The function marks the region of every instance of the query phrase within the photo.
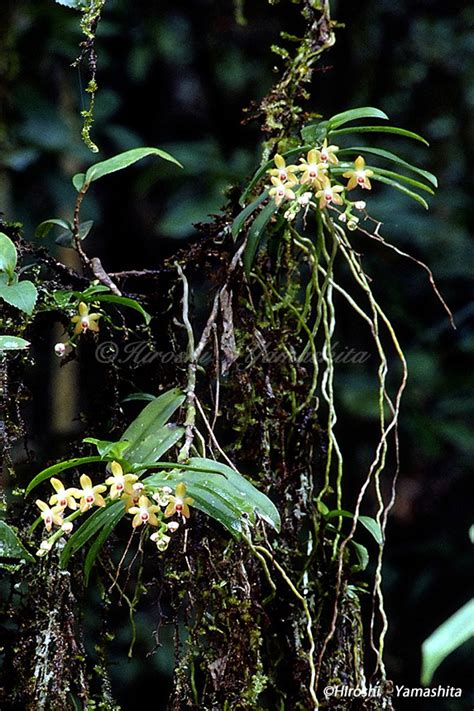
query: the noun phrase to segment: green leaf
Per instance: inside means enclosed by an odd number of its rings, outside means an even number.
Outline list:
[[[190,470],[182,471],[176,469],[164,475],[160,473],[155,474],[144,480],[145,485],[155,489],[165,486],[174,486],[178,483],[185,481],[187,488],[187,492],[193,499],[193,506],[220,523],[234,536],[238,536],[242,531],[242,507],[245,503],[241,506],[235,501],[233,489],[229,486],[224,476]]]
[[[98,293],[84,298],[85,301],[93,301],[115,303],[133,309],[141,314],[146,324],[148,324],[151,320],[151,315],[135,300],[130,298],[108,293]]]
[[[13,272],[17,264],[17,251],[15,246],[11,239],[4,233],[0,232],[0,272],[7,272],[10,276]]]
[[[342,149],[338,152],[340,156],[344,155],[348,153],[367,154],[375,155],[390,161],[402,167],[423,177],[436,188],[438,184],[437,178],[431,173],[409,163],[390,151],[376,148],[359,146],[361,147],[351,147]]]
[[[371,517],[365,516],[359,516],[358,520],[371,534],[375,540],[379,545],[383,545],[383,534],[380,525],[376,520]]]
[[[132,451],[136,451],[149,435],[153,435],[156,431],[164,426],[172,415],[183,403],[185,399],[184,393],[180,389],[176,388],[162,394],[147,405],[125,431],[120,439],[130,441],[130,448],[127,455]]]
[[[256,514],[272,526],[275,530],[279,531],[281,523],[279,513],[272,501],[239,473],[226,465],[212,460],[200,458],[192,458],[186,466],[178,465],[168,473],[159,472],[143,480],[146,485],[157,488],[184,481],[196,507],[222,524],[234,535],[242,531],[242,522],[245,517],[251,524],[255,522]]]
[[[31,344],[23,338],[5,335],[0,335],[0,351],[17,350],[28,348]]]
[[[429,146],[428,141],[421,136],[409,130],[391,126],[357,126],[355,127],[330,131],[332,137],[342,135],[356,133],[385,133],[398,135],[416,140],[428,146]]]
[[[152,394],[143,392],[135,392],[137,393],[132,393],[123,398],[121,402],[138,401],[146,401],[150,402],[154,400],[156,396]]]
[[[85,174],[85,184],[88,184],[114,172],[119,171],[128,167],[138,161],[148,156],[155,155],[182,168],[182,164],[167,152],[157,148],[147,147],[142,148],[135,148],[120,154],[109,159],[96,164],[90,167]]]
[[[74,468],[80,465],[103,461],[102,457],[98,456],[91,456],[87,457],[75,458],[63,461],[42,470],[39,474],[35,476],[29,484],[26,490],[26,495],[30,493],[37,485],[50,478],[66,470]]]
[[[73,230],[68,228],[67,230],[63,232],[56,238],[55,243],[61,246],[73,248],[74,247],[73,234]],[[82,223],[80,223],[79,228],[78,236],[81,241],[85,239],[88,235],[94,223],[91,219]]]
[[[106,507],[96,509],[90,516],[69,539],[63,549],[60,558],[60,564],[62,568],[66,567],[71,556],[76,552],[86,543],[105,525],[111,520],[117,519],[116,524],[118,521],[118,510],[122,516],[125,512],[125,508],[123,500],[119,500],[108,504]]]
[[[208,471],[219,473],[225,476],[243,496],[247,499],[259,516],[272,526],[275,530],[279,531],[281,524],[279,513],[272,501],[239,473],[227,465],[209,459],[201,458],[191,458],[188,463],[196,469],[200,467],[204,468]]]
[[[130,443],[127,441],[111,441],[101,440],[91,437],[82,439],[84,443],[90,443],[96,446],[99,454],[101,458],[107,457],[112,458],[122,459],[124,451],[129,447]]]
[[[107,510],[107,517],[104,516],[104,521],[101,529],[98,535],[90,547],[87,553],[84,565],[85,584],[88,585],[90,573],[93,565],[97,557],[105,542],[119,522],[124,516],[126,512],[124,506],[116,506],[115,509],[113,503]]]
[[[16,532],[8,524],[3,521],[0,521],[0,558],[12,558],[26,561],[27,562],[34,562],[35,558],[28,552],[21,542]]]
[[[271,218],[279,209],[274,200],[271,200],[261,211],[252,223],[248,233],[247,242],[243,255],[243,262],[246,274],[249,275],[260,242],[266,227]]]
[[[79,173],[75,175],[74,175],[72,179],[72,182],[75,189],[79,192],[81,191],[85,184],[85,180],[86,176],[85,173]]]
[[[325,503],[318,499],[317,504],[317,508],[320,513],[325,517],[329,514],[329,509]]]
[[[474,599],[471,599],[439,627],[423,642],[422,649],[422,661],[421,684],[429,685],[436,670],[445,658],[467,641],[474,637]]]
[[[37,290],[33,283],[25,280],[18,283],[0,287],[0,297],[9,304],[21,310],[29,315],[32,314],[38,295]]]
[[[366,547],[352,540],[351,543],[354,549],[357,556],[359,562],[359,566],[360,570],[365,570],[369,563],[369,555]]]
[[[132,463],[147,461],[151,462],[157,461],[173,446],[184,436],[185,429],[172,423],[169,423],[164,426],[156,429],[148,434],[136,444],[126,450],[126,458]]]
[[[373,179],[388,185],[396,189],[414,200],[419,203],[427,210],[429,209],[429,206],[425,199],[416,193],[410,190],[396,181],[382,175],[374,174]]]
[[[373,170],[376,175],[380,175],[397,180],[429,193],[429,194],[434,195],[434,190],[430,187],[423,183],[419,181],[393,171],[387,170],[372,166],[368,166]]]
[[[382,111],[376,108],[370,107],[362,107],[343,112],[335,115],[328,120],[328,133],[342,125],[356,120],[368,118],[376,118],[388,120],[388,116]]]
[[[245,223],[248,218],[254,211],[268,196],[268,190],[266,190],[255,200],[246,207],[237,215],[232,224],[232,235],[235,240],[243,227]]]
[[[45,221],[44,221],[37,226],[35,233],[35,237],[41,238],[46,237],[53,227],[60,227],[64,230],[72,231],[73,227],[71,223],[67,221],[60,219],[50,219]]]
[[[334,509],[336,510],[332,510],[328,511],[325,517],[328,519],[332,518],[341,517],[349,518],[353,518],[353,514],[351,512],[341,509]]]
[[[310,124],[304,127],[301,131],[301,137],[305,143],[314,144],[322,143],[325,138],[327,134],[328,128],[328,121],[322,121]]]

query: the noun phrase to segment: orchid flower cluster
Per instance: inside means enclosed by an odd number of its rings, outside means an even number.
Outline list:
[[[77,307],[77,312],[71,319],[71,321],[74,325],[74,336],[79,336],[86,333],[88,331],[95,333],[99,333],[99,320],[102,314],[93,312],[91,313],[88,305],[81,301]],[[56,355],[61,358],[66,354],[68,345],[73,345],[73,340],[69,339],[66,343],[60,342],[56,343],[54,349]]]
[[[169,534],[177,531],[180,525],[180,520],[164,521],[176,515],[184,523],[190,515],[190,507],[193,503],[193,499],[186,495],[186,484],[179,481],[174,490],[166,486],[152,492],[148,491],[143,483],[139,482],[136,474],[124,473],[120,462],[114,461],[109,464],[109,474],[104,483],[93,485],[91,478],[84,473],[80,478],[80,488],[73,487],[65,488],[60,480],[53,477],[50,481],[54,491],[48,503],[39,499],[35,500],[46,530],[50,534],[54,527],[58,528],[47,540],[43,540],[36,555],[45,556],[61,536],[72,533],[74,519],[96,507],[105,507],[109,501],[123,500],[125,513],[133,516],[131,523],[133,529],[143,526],[158,529],[150,535],[150,539],[155,542],[159,551],[165,551],[171,539]]]
[[[337,155],[339,147],[335,145],[328,145],[327,138],[320,148],[310,149],[305,158],[301,157],[299,165],[287,165],[283,156],[276,154],[274,158],[275,168],[271,168],[267,172],[271,180],[272,186],[269,190],[269,194],[278,207],[285,201],[290,201],[290,205],[285,213],[285,219],[293,220],[302,208],[310,206],[317,207],[314,198],[318,200],[318,206],[321,210],[331,205],[346,206],[345,211],[340,214],[339,219],[343,222],[347,222],[348,229],[357,229],[358,218],[352,215],[352,207],[362,211],[367,206],[364,201],[352,202],[346,199],[345,193],[359,187],[366,190],[370,190],[372,186],[370,180],[374,173],[371,169],[366,168],[364,158],[360,155],[354,160],[353,167],[341,174],[348,180],[346,187],[334,181],[331,175],[331,168],[337,166],[339,162]]]

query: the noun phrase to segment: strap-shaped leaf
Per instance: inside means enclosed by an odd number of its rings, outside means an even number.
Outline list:
[[[84,564],[84,568],[85,584],[88,584],[90,573],[93,565],[105,542],[119,522],[124,516],[126,512],[122,502],[116,502],[116,504],[122,503],[121,507],[113,504],[107,509],[107,517],[104,516],[104,522],[100,531],[88,550]]]
[[[104,461],[101,456],[91,456],[87,457],[75,458],[60,462],[45,469],[35,476],[29,484],[26,490],[26,494],[28,494],[38,485],[44,481],[66,470],[75,468],[81,465]]]
[[[136,444],[126,449],[126,456],[129,461],[133,463],[144,461],[157,461],[173,446],[184,436],[185,429],[172,423],[171,423],[150,432]]]
[[[110,174],[124,169],[144,158],[150,156],[157,156],[182,168],[182,164],[170,154],[162,149],[151,147],[143,147],[129,150],[111,158],[93,165],[87,170],[83,181],[83,185],[87,185],[101,178]],[[78,178],[76,187],[81,184]]]
[[[191,473],[188,471],[184,472],[176,469],[163,476],[163,474],[155,474],[144,480],[144,483],[153,488],[159,488],[165,486],[173,486],[182,481],[186,483],[187,491],[194,501],[193,506],[220,523],[233,535],[237,537],[242,532],[242,515],[245,514],[250,517],[249,512],[242,508],[235,500],[232,489],[228,488],[225,476],[195,471]],[[252,521],[255,516],[252,512]]]
[[[421,684],[428,686],[431,682],[432,678],[436,670],[443,660],[455,650],[470,639],[474,637],[474,600],[471,599],[431,634],[424,642],[422,646],[422,665]]]
[[[361,108],[352,109],[335,115],[328,120],[328,130],[330,131],[340,126],[353,121],[368,118],[376,118],[384,120],[388,120],[388,116],[382,111],[373,107],[359,107]]]
[[[243,262],[245,271],[247,275],[249,274],[263,234],[268,223],[273,216],[279,210],[274,200],[271,200],[261,211],[252,224],[248,232],[247,243],[243,255]]]
[[[118,513],[125,513],[124,501],[120,500],[111,503],[107,506],[103,508],[97,508],[68,540],[61,553],[60,560],[61,567],[66,567],[71,556],[76,552],[86,543],[105,525],[111,520],[119,519]]]
[[[332,137],[348,134],[357,133],[385,133],[398,135],[418,141],[428,146],[429,146],[429,142],[420,135],[408,130],[397,127],[389,126],[357,126],[354,127],[330,131]]]
[[[341,149],[338,155],[357,154],[364,153],[377,156],[392,162],[404,168],[409,171],[417,174],[423,177],[435,187],[438,187],[438,182],[436,176],[429,172],[411,164],[392,152],[381,149],[369,147],[358,146]]]
[[[137,393],[132,393],[123,398],[121,402],[138,401],[143,401],[150,402],[155,399],[155,395],[149,393],[141,392],[135,392]]]
[[[425,199],[413,191],[400,184],[400,183],[387,177],[374,173],[373,179],[388,185],[396,189],[414,200],[419,203],[427,210],[429,209],[429,206]]]
[[[243,516],[253,524],[256,514],[278,531],[281,524],[278,511],[272,501],[239,473],[226,465],[211,460],[200,458],[192,458],[186,466],[178,465],[168,473],[159,472],[148,477],[143,482],[149,486],[156,488],[185,480],[190,495],[194,498],[198,508],[217,520],[233,534],[241,530]]]
[[[209,471],[224,475],[245,498],[250,497],[252,500],[254,508],[260,516],[277,530],[279,530],[281,524],[278,510],[268,497],[257,489],[251,482],[234,469],[225,464],[212,460],[204,458],[191,458],[189,461],[190,466],[198,468],[200,467],[205,468]]]
[[[138,301],[130,298],[108,293],[99,293],[99,294],[92,296],[90,300],[94,301],[115,303],[116,304],[131,308],[141,314],[147,324],[151,321],[151,316],[141,305]]]
[[[396,172],[375,167],[372,164],[370,167],[374,172],[375,174],[385,176],[401,182],[412,186],[419,189],[427,192],[432,195],[434,195],[434,189],[426,185],[426,184],[414,179]]]
[[[0,298],[9,304],[30,315],[31,315],[36,304],[38,293],[35,285],[31,282],[27,280],[4,286],[0,286]]]
[[[268,196],[268,191],[266,190],[255,200],[246,207],[237,215],[232,224],[232,235],[235,240],[243,227],[245,223],[248,218],[255,210]]]
[[[137,417],[129,426],[123,434],[121,439],[130,441],[130,451],[136,450],[147,437],[166,424],[175,411],[183,404],[185,397],[184,393],[180,389],[176,388],[162,394],[146,406]]]

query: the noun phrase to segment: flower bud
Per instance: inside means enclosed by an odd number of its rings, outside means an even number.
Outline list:
[[[362,200],[354,202],[354,205],[356,209],[361,211],[365,209],[366,207],[366,202]]]
[[[52,545],[49,541],[45,540],[43,540],[40,545],[40,547],[36,553],[37,557],[42,557],[46,555],[51,550],[52,546]]]
[[[72,521],[67,521],[62,524],[61,529],[64,533],[69,534],[71,533],[73,529],[73,525]]]
[[[170,538],[169,536],[163,535],[157,540],[156,544],[159,551],[165,551],[167,548],[171,539]]]
[[[173,533],[179,528],[179,523],[175,521],[173,521],[167,524],[167,526],[168,530]]]
[[[60,358],[64,356],[66,351],[66,345],[63,343],[59,342],[55,344],[54,349],[55,355],[59,357]]]

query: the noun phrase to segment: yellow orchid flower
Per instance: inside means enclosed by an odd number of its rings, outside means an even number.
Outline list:
[[[160,511],[160,507],[152,503],[146,496],[143,495],[139,497],[138,506],[132,506],[127,512],[134,515],[132,523],[133,529],[143,524],[149,524],[153,526],[160,524],[155,512]]]
[[[62,514],[64,509],[60,506],[55,506],[51,508],[49,505],[41,500],[37,499],[36,504],[41,511],[40,515],[44,522],[47,532],[51,531],[53,524],[59,526],[63,526],[63,519]]]
[[[89,313],[89,307],[84,302],[80,302],[78,306],[78,314],[72,317],[71,321],[76,324],[74,331],[76,335],[90,330],[98,333],[99,329],[98,321],[102,315],[98,313]]]
[[[138,480],[138,476],[133,474],[124,474],[121,466],[118,462],[113,461],[110,466],[113,475],[106,479],[105,483],[110,486],[110,498],[114,499],[124,494],[133,494],[133,483]]]
[[[294,183],[298,182],[294,172],[298,170],[298,166],[292,165],[287,166],[284,158],[281,155],[277,154],[274,157],[275,169],[270,169],[266,172],[271,176],[275,176],[281,183],[291,182]]]
[[[56,493],[51,496],[49,502],[50,504],[57,505],[64,509],[68,507],[72,510],[76,510],[77,504],[74,497],[78,494],[78,490],[74,488],[65,489],[63,483],[59,480],[53,477],[50,481]]]
[[[283,200],[291,200],[295,199],[295,194],[292,188],[296,184],[292,182],[282,183],[277,177],[272,177],[271,180],[274,187],[270,189],[269,194],[275,201],[276,205],[279,206]]]
[[[330,163],[334,165],[338,164],[338,159],[335,154],[339,149],[339,147],[335,145],[327,145],[327,139],[325,139],[319,153],[320,153],[320,161],[323,163]]]
[[[309,183],[316,188],[322,188],[324,180],[327,176],[327,165],[320,160],[320,151],[313,149],[307,153],[307,159],[301,158],[301,165],[297,167],[304,172],[303,173],[300,180],[301,184]]]
[[[170,497],[170,501],[163,515],[167,518],[177,513],[189,519],[190,513],[189,505],[193,504],[193,499],[186,496],[186,484],[183,482],[179,482],[176,486],[175,495]]]
[[[346,189],[351,190],[357,187],[370,190],[371,188],[371,181],[368,179],[374,175],[373,170],[365,168],[365,161],[362,156],[358,156],[354,162],[354,169],[344,172],[342,176],[349,179]]]
[[[337,185],[332,186],[328,180],[324,185],[321,190],[316,193],[316,197],[319,198],[319,205],[320,209],[323,209],[332,203],[339,205],[343,205],[344,201],[339,193],[343,192],[344,190],[343,186]]]
[[[77,490],[76,498],[80,498],[80,511],[84,513],[94,506],[104,507],[107,504],[101,494],[106,491],[107,487],[102,484],[93,486],[90,477],[84,474],[80,478],[81,490]]]

